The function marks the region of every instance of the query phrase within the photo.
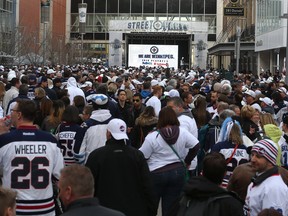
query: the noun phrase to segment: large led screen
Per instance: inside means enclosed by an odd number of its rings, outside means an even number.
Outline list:
[[[170,68],[174,67],[175,69],[178,68],[178,45],[152,45],[134,44],[130,44],[129,46],[128,57],[128,66],[139,67],[139,66],[156,67],[160,66],[166,68],[166,67],[170,67]]]

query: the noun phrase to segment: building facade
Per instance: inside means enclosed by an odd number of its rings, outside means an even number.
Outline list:
[[[255,27],[256,2],[253,0],[217,0],[217,38],[215,43],[209,49],[209,59],[212,65],[216,68],[222,68],[227,69],[231,71],[236,71],[237,60],[236,52],[237,28],[240,32],[239,67],[239,72],[248,72],[257,73],[258,63],[257,59],[257,55],[255,52]],[[226,10],[232,10],[237,12],[235,13],[230,12]]]
[[[12,61],[13,56],[11,52],[9,51],[14,48],[12,47],[11,46],[11,39],[13,31],[16,25],[15,16],[14,17],[15,11],[15,1],[13,0],[0,0],[0,63],[3,62],[3,63],[7,62],[7,63]]]
[[[258,71],[262,72],[269,71],[273,73],[278,70],[280,71],[285,71],[286,48],[287,30],[287,19],[281,17],[287,12],[287,0],[275,0],[271,1],[267,0],[257,0],[256,21],[255,48],[255,52],[257,52],[258,67]]]
[[[52,63],[64,63],[66,60],[67,53],[70,53],[65,44],[66,38],[66,0],[26,0],[0,0],[0,52],[2,55],[1,64],[5,64],[9,65],[14,64],[34,64],[38,65]]]
[[[105,59],[111,61],[111,57],[109,53],[113,55],[114,39],[110,40],[113,31],[108,23],[120,21],[128,23],[132,21],[147,22],[155,22],[159,26],[163,25],[176,26],[193,23],[204,22],[208,23],[206,49],[214,43],[216,39],[216,0],[155,0],[83,0],[87,5],[86,32],[83,43],[85,60],[89,61],[94,58],[99,59]],[[190,66],[196,66],[198,62],[196,53],[197,45],[197,41],[195,41],[195,34],[191,32],[172,30],[167,30],[163,31],[158,29],[158,31],[143,31],[139,28],[130,32],[127,28],[122,30],[122,35],[119,39],[121,43],[121,54],[120,61],[122,65],[127,65],[127,56],[128,44],[148,44],[179,45],[179,58],[183,57],[187,60],[186,64]],[[71,8],[70,13],[70,20],[67,22],[70,29],[68,27],[66,34],[71,36],[69,42],[75,51],[75,55],[79,55],[81,47],[81,36],[79,33],[78,3],[82,3],[82,0],[67,1],[67,8]],[[208,62],[205,60],[205,68]]]

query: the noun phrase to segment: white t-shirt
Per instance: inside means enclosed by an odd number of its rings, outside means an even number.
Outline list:
[[[180,123],[180,127],[183,127],[189,132],[196,138],[198,139],[198,130],[197,125],[195,119],[185,115],[180,115],[178,118],[178,119]],[[191,162],[191,164],[189,168],[189,170],[193,170],[196,169],[198,162],[197,155]],[[188,154],[188,151],[187,152]]]
[[[160,98],[155,97],[157,96],[153,96],[146,102],[146,106],[152,106],[154,109],[155,113],[158,118],[159,114],[159,113],[161,109],[161,103],[159,99]]]
[[[166,165],[171,164],[176,162],[180,162],[178,157],[171,148],[165,141],[162,137],[158,131],[154,131],[146,136],[143,144],[139,150],[142,151],[147,161],[150,171],[152,171],[165,166]],[[185,129],[180,126],[179,136],[175,144],[173,144],[173,147],[176,151],[182,160],[184,160],[187,154],[187,149],[190,149],[196,146],[199,142],[197,138],[196,138]]]

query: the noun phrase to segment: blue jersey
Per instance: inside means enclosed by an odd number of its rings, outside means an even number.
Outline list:
[[[77,161],[73,155],[78,154],[80,149],[84,134],[85,134],[85,129],[84,129],[77,124],[73,123],[73,124],[66,123],[62,123],[59,127],[56,136],[58,139],[62,152],[62,154],[64,158],[65,165],[71,165],[76,163]]]

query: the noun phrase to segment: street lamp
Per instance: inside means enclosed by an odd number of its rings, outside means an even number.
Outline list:
[[[81,64],[83,64],[83,39],[85,32],[86,17],[87,11],[87,3],[84,3],[83,1],[85,0],[82,0],[82,3],[80,3],[78,4],[79,20],[79,34],[81,34]]]

